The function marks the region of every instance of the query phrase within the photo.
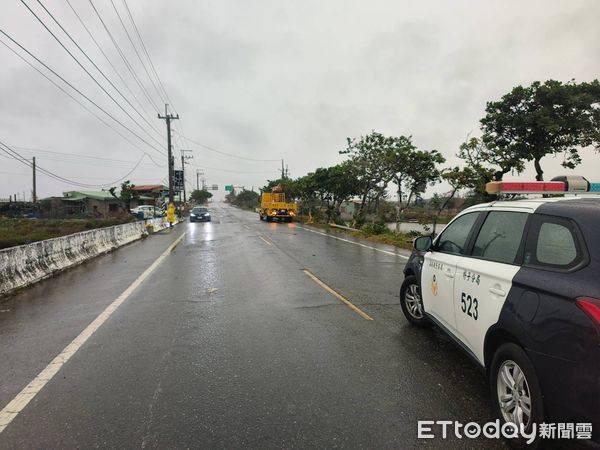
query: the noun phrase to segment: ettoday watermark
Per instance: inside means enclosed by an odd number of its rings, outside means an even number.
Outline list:
[[[431,439],[440,438],[445,439],[452,434],[459,439],[475,439],[482,436],[489,439],[498,439],[502,437],[508,439],[515,439],[522,438],[529,444],[535,441],[538,437],[544,439],[592,439],[592,423],[547,423],[533,424],[528,431],[522,424],[520,427],[512,423],[501,423],[498,419],[493,422],[488,422],[482,425],[476,422],[469,422],[465,424],[458,421],[442,420],[428,420],[418,421],[418,431],[417,438],[422,439]]]

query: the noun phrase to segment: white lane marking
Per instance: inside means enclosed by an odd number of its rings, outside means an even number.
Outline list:
[[[410,259],[407,256],[392,252],[370,246],[342,238],[325,233],[314,230],[309,229],[301,226],[296,225],[297,228],[307,231],[325,236],[331,238],[363,247],[387,254],[406,259]]]
[[[85,343],[110,317],[118,308],[148,277],[160,264],[183,238],[187,232],[184,232],[181,236],[176,239],[155,261],[92,322],[57,356],[10,402],[0,411],[0,435],[7,427],[27,405]]]
[[[268,245],[270,246],[273,244],[261,236],[259,235],[258,237]]]

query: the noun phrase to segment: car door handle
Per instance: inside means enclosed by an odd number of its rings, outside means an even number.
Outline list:
[[[493,287],[490,287],[489,290],[492,293],[498,296],[502,297],[506,296],[506,292],[501,289]]]

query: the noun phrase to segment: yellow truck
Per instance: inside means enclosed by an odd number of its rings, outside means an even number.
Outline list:
[[[273,192],[263,192],[262,195],[260,208],[257,209],[261,220],[266,220],[267,222],[271,222],[277,220],[288,222],[292,222],[293,218],[298,214],[298,204],[286,202],[285,193],[281,192],[281,189],[276,186],[273,190]]]

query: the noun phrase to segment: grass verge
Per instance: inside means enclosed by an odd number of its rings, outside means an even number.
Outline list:
[[[335,233],[349,235],[358,238],[369,240],[369,241],[382,243],[394,246],[399,248],[412,250],[413,235],[402,233],[397,233],[390,230],[386,230],[380,233],[372,233],[365,230],[360,230],[356,231],[348,230],[332,227],[328,224],[324,223],[310,223],[302,222],[305,224],[317,228],[330,231]]]
[[[118,219],[20,219],[0,218],[0,249],[16,246],[58,237],[89,230],[131,222],[132,218],[127,217]]]

